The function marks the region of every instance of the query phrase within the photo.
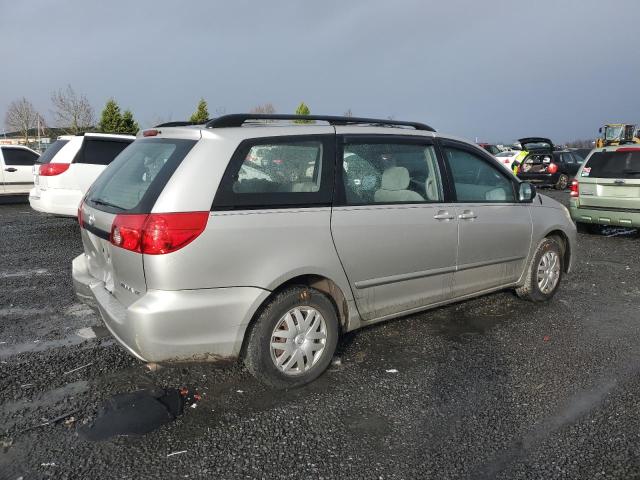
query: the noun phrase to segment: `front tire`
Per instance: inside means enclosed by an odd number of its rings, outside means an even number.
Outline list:
[[[247,368],[259,381],[273,388],[282,389],[297,387],[313,381],[324,372],[330,363],[336,348],[339,334],[339,323],[334,305],[329,298],[316,289],[303,286],[298,286],[285,289],[268,302],[259,314],[248,335],[244,362]]]
[[[521,298],[535,302],[541,302],[550,300],[558,290],[563,274],[564,266],[562,250],[557,240],[553,238],[547,237],[540,242],[536,251],[528,267],[524,285],[516,289],[516,294]]]
[[[555,189],[563,191],[568,187],[569,183],[569,177],[565,174],[561,174],[557,181],[555,185]]]

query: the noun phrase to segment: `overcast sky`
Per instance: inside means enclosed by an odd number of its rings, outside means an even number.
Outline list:
[[[98,113],[111,96],[124,108],[130,108],[143,127],[157,120],[186,120],[202,96],[208,101],[210,113],[221,107],[228,113],[247,111],[257,104],[272,102],[280,113],[292,113],[300,101],[306,102],[315,114],[343,114],[349,107],[355,115],[423,121],[438,130],[484,141],[511,141],[521,136],[542,135],[561,141],[594,137],[601,123],[619,121],[640,123],[640,0],[281,0],[186,1],[182,0],[88,1],[0,0],[0,38],[3,65],[0,84],[0,121],[10,101],[26,96],[46,117],[50,117],[50,92],[71,83],[75,90],[86,94]]]

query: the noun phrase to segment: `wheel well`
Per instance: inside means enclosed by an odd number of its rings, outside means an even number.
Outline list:
[[[565,233],[560,230],[556,230],[549,233],[547,237],[556,239],[560,245],[563,259],[563,265],[565,273],[567,272],[570,264],[571,256],[571,248],[567,237]]]
[[[307,286],[323,292],[330,300],[333,304],[337,314],[341,331],[343,331],[347,325],[349,317],[348,303],[342,291],[335,282],[325,277],[318,275],[301,275],[288,280],[273,290],[256,311],[246,328],[240,353],[240,358],[244,358],[246,351],[247,334],[255,323],[260,314],[265,306],[270,302],[272,298],[285,289],[292,286]]]

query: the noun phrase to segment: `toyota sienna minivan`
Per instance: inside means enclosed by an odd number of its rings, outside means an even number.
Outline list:
[[[235,114],[221,117],[202,125],[160,126],[145,131],[109,165],[87,192],[78,211],[84,252],[73,260],[73,283],[80,298],[98,309],[107,327],[121,345],[142,361],[161,362],[241,360],[260,381],[277,388],[298,386],[317,378],[329,365],[341,334],[373,323],[503,289],[514,289],[519,296],[534,301],[550,300],[574,262],[576,231],[567,209],[507,172],[492,155],[472,143],[437,133],[425,124],[349,117]]]

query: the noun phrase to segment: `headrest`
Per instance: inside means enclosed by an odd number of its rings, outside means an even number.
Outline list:
[[[406,190],[410,182],[410,178],[408,170],[404,167],[391,167],[383,172],[381,183],[381,188],[385,190],[395,191],[400,190]]]

